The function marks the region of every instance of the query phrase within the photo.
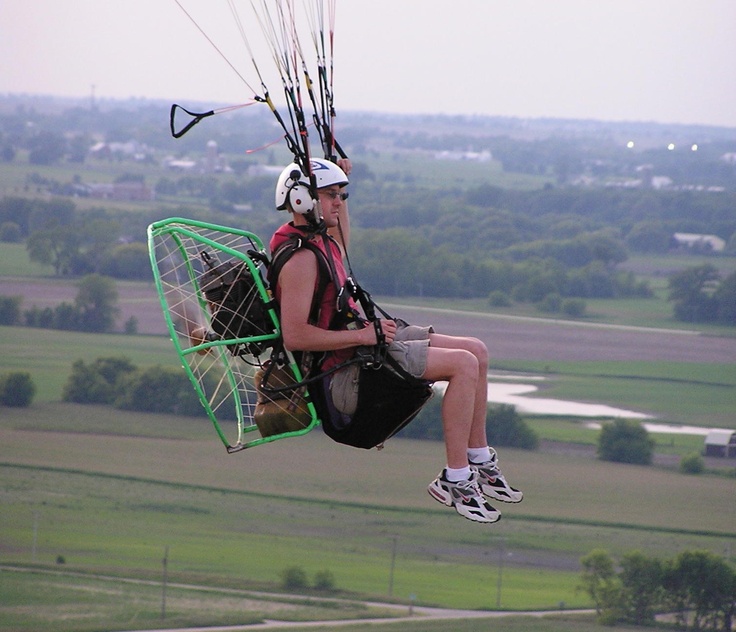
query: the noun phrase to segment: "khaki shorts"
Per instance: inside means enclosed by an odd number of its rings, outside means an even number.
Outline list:
[[[431,326],[424,326],[410,325],[402,320],[396,319],[397,329],[395,338],[389,346],[388,352],[397,363],[412,376],[418,378],[422,377],[426,369],[429,341],[429,334],[435,332]]]
[[[406,371],[414,377],[421,378],[426,370],[427,359],[429,344],[429,334],[435,332],[431,326],[423,326],[409,325],[404,320],[396,319],[397,331],[394,339],[388,348],[388,354]],[[359,365],[355,364],[339,370],[331,376],[329,387],[334,405],[339,412],[349,415],[353,414],[356,410],[358,397],[358,381],[360,370]],[[390,366],[386,364],[387,369],[391,370]]]

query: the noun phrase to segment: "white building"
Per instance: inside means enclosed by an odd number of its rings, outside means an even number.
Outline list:
[[[678,244],[689,248],[708,249],[714,252],[720,252],[724,251],[726,243],[722,238],[714,235],[683,233],[676,233],[672,236]]]

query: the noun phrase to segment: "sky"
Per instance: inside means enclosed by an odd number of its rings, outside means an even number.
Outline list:
[[[563,118],[736,126],[736,0],[337,0],[334,65],[334,99],[338,110],[403,113],[471,114],[531,118]],[[173,0],[0,0],[0,93],[95,97],[101,99],[166,99],[184,104],[189,100],[218,107],[250,100],[259,81],[226,0],[179,0],[240,74],[236,73]],[[274,67],[265,49],[253,43],[253,55],[262,71]],[[260,28],[250,19],[242,24],[252,42],[260,41]],[[272,94],[281,84],[266,80]],[[240,16],[246,16],[248,1],[234,0],[245,7]]]

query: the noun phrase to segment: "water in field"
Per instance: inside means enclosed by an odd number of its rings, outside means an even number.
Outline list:
[[[496,381],[500,380],[513,380],[513,376],[501,375],[490,375],[488,386],[488,402],[514,405],[519,413],[530,415],[559,415],[594,418],[608,418],[653,419],[651,415],[639,412],[617,408],[602,404],[586,403],[548,398],[528,397],[539,389],[534,384],[523,384],[511,381]],[[697,435],[706,436],[711,429],[700,427],[646,422],[642,424],[648,432]],[[523,376],[525,382],[534,381],[541,382],[546,378]],[[600,428],[600,424],[596,422],[588,422],[588,427]]]
[[[644,413],[617,408],[602,404],[584,403],[548,398],[533,398],[527,396],[537,391],[539,387],[529,384],[525,384],[493,381],[488,384],[488,402],[493,403],[500,403],[513,405],[521,414],[538,415],[563,415],[581,417],[604,417],[642,419],[652,418]],[[529,379],[525,376],[525,380]]]
[[[536,376],[503,374],[505,375],[488,375],[488,403],[513,405],[519,413],[526,415],[554,415],[587,418],[621,418],[647,420],[655,418],[645,413],[613,407],[605,404],[585,403],[559,399],[528,397],[539,390],[538,385],[516,382],[517,378],[527,382],[543,382],[545,378]],[[685,434],[706,436],[711,428],[648,422],[641,422],[648,432],[658,433]],[[600,423],[591,420],[586,425],[592,428],[600,428]],[[446,382],[438,382],[435,387],[443,391],[446,386]]]

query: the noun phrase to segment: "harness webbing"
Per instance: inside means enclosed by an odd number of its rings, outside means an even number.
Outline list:
[[[393,319],[388,313],[375,303],[369,293],[354,281],[353,277],[349,276],[344,285],[340,286],[329,243],[332,238],[325,231],[320,235],[325,239],[326,253],[309,239],[315,234],[311,230],[303,235],[293,235],[273,252],[272,261],[268,270],[269,285],[274,293],[278,280],[278,276],[286,263],[299,249],[306,248],[314,253],[318,264],[318,285],[313,297],[309,318],[311,325],[318,322],[321,305],[327,285],[333,283],[337,291],[337,312],[330,325],[330,329],[335,329],[340,318],[345,316],[343,310],[349,309],[347,299],[342,297],[348,296],[358,302],[366,318],[375,327],[378,343],[374,346],[372,358],[361,355],[345,361],[328,370],[312,374],[300,383],[279,389],[272,389],[276,392],[288,390],[317,381],[348,365],[358,363],[378,370],[385,362],[402,378],[412,383],[424,382],[409,373],[387,353],[388,347],[377,314],[377,310],[385,319]],[[318,366],[322,362],[314,362]]]

